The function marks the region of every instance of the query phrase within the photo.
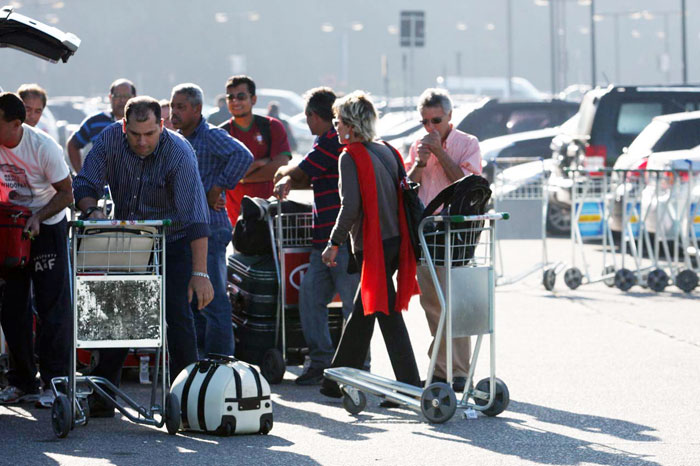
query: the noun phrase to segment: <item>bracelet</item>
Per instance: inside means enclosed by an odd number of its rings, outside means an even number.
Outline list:
[[[415,166],[421,168],[425,167],[427,164],[427,162],[419,160],[418,159],[415,163]]]
[[[200,277],[208,279],[210,278],[208,274],[206,273],[201,272],[193,271],[191,275],[194,276]]]

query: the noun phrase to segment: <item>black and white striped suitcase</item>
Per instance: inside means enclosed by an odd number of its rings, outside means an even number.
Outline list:
[[[172,385],[170,393],[176,397],[180,406],[180,430],[200,431],[224,435],[260,433],[267,434],[273,426],[273,418],[269,384],[259,373],[257,369],[232,357],[209,354],[208,358],[189,365],[178,375]]]

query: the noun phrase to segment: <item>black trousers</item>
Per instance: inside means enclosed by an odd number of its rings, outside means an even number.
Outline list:
[[[395,376],[398,381],[414,385],[420,385],[420,377],[409,336],[401,313],[393,310],[396,298],[393,276],[398,268],[400,237],[383,241],[387,288],[389,301],[389,315],[378,312],[365,316],[359,286],[355,297],[353,310],[345,326],[336,352],[330,367],[345,367],[362,368],[369,348],[375,324],[378,321]],[[357,254],[356,259],[360,267],[363,259],[362,254]]]
[[[41,379],[46,387],[54,376],[68,376],[71,341],[72,318],[67,237],[67,220],[63,220],[53,225],[41,225],[39,235],[32,241],[29,265],[23,269],[15,269],[4,274],[6,282],[0,314],[0,320],[13,360],[13,367],[8,373],[8,383],[28,392],[36,392],[39,382],[36,378],[37,371],[34,353],[33,328],[33,315],[30,297],[30,284],[33,284],[36,308],[41,326],[37,342]]]

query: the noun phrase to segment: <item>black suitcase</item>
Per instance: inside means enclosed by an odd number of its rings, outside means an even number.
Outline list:
[[[274,259],[271,255],[251,256],[238,253],[228,257],[227,264],[227,276],[228,282],[250,294],[276,296],[278,292],[279,286]]]
[[[275,347],[275,338],[276,318],[255,318],[234,312],[232,316],[233,323],[236,327],[234,331],[235,341],[235,357],[246,362],[254,364],[260,364],[266,351]],[[289,309],[286,313],[286,344],[288,352],[296,354],[301,354],[306,350],[307,346],[304,338],[297,309]],[[337,346],[341,335],[343,324],[342,311],[338,308],[329,311],[329,329],[333,343]]]

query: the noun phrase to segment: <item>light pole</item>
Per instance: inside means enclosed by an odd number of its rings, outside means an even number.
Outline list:
[[[682,74],[683,84],[688,84],[687,67],[687,41],[686,18],[687,14],[686,7],[686,0],[681,0],[681,31],[682,53]]]

